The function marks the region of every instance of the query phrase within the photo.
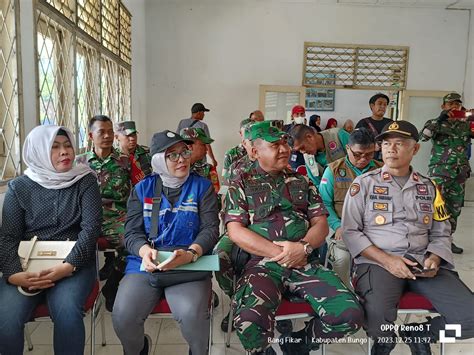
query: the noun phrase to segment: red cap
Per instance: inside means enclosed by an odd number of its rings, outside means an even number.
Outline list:
[[[304,107],[300,105],[297,105],[292,108],[292,115],[299,113],[305,113],[305,109]]]

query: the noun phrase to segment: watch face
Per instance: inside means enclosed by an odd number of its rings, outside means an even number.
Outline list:
[[[309,243],[305,245],[305,251],[306,255],[310,255],[313,251],[314,249]]]

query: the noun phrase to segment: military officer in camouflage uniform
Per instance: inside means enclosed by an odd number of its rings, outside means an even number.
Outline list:
[[[350,255],[342,239],[342,231],[341,224],[342,210],[345,197],[350,186],[355,177],[380,167],[384,164],[374,160],[375,148],[375,138],[371,132],[365,128],[361,128],[353,131],[346,146],[347,156],[339,159],[329,164],[328,168],[324,172],[319,189],[324,204],[329,213],[328,224],[335,233],[327,238],[328,248],[328,258],[331,263],[333,269],[343,281],[346,286],[350,287]]]
[[[417,127],[406,121],[396,121],[386,125],[376,139],[381,141],[382,156],[385,164],[382,168],[371,171],[355,178],[344,201],[342,221],[343,239],[356,263],[356,290],[365,309],[366,321],[364,326],[369,336],[375,340],[371,355],[388,355],[400,339],[408,343],[414,355],[431,355],[429,342],[438,340],[447,323],[461,325],[461,338],[474,337],[474,296],[454,271],[453,256],[450,247],[450,225],[443,198],[432,181],[416,172],[410,167],[411,160],[419,149]],[[399,332],[400,338],[396,338],[392,326],[397,317],[397,310],[400,298],[405,291],[415,292],[427,298],[441,316],[432,319],[420,325],[412,324]]]
[[[120,279],[124,268],[125,252],[123,247],[124,227],[127,209],[126,208],[131,189],[131,169],[129,157],[122,154],[117,150],[113,148],[114,133],[112,120],[108,116],[99,115],[93,117],[89,122],[89,136],[93,143],[93,150],[77,156],[76,162],[87,164],[96,172],[101,194],[103,211],[102,234],[106,239],[110,248],[115,248],[118,254],[117,259],[113,253],[106,253],[106,259],[105,264],[100,273],[101,279],[108,279],[106,284],[103,288],[103,292],[106,299],[106,308],[111,311]]]
[[[420,133],[420,137],[422,141],[432,140],[432,148],[428,174],[437,184],[440,188],[450,215],[451,231],[453,235],[456,230],[457,221],[464,203],[465,188],[465,184],[471,170],[466,151],[471,139],[470,124],[465,120],[454,118],[451,112],[454,110],[461,110],[462,105],[461,96],[455,92],[445,95],[443,99],[442,111],[439,117],[431,120],[427,121]],[[454,253],[462,253],[463,249],[452,243],[451,247]]]
[[[240,339],[245,349],[253,353],[269,353],[269,342],[273,337],[275,311],[280,304],[283,293],[288,292],[303,299],[311,305],[319,316],[310,320],[302,331],[292,334],[292,338],[301,340],[295,342],[300,354],[308,354],[313,345],[311,337],[330,338],[339,337],[356,332],[362,323],[363,315],[356,298],[343,284],[334,272],[310,263],[307,258],[315,248],[322,244],[328,231],[326,211],[316,188],[304,177],[287,169],[290,151],[286,134],[267,122],[260,122],[249,126],[249,137],[252,142],[252,153],[258,161],[257,167],[232,181],[226,197],[225,223],[232,241],[252,255],[238,283],[233,306],[236,310],[234,322]],[[287,344],[282,345],[288,350]]]
[[[131,179],[133,186],[134,186],[146,176],[152,172],[151,162],[151,158],[149,154],[149,147],[138,145],[137,140],[137,133],[136,126],[134,121],[124,121],[115,124],[115,137],[119,144],[119,148],[122,154],[129,156],[131,167]]]
[[[254,122],[250,118],[240,121],[240,135],[243,141],[238,145],[226,151],[224,158],[223,165],[222,176],[224,181],[228,181],[231,171],[230,169],[231,165],[238,161],[242,158],[247,155],[247,150],[245,146],[244,131],[246,125]]]

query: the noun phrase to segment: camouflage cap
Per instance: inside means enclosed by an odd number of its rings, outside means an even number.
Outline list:
[[[462,103],[461,95],[455,92],[453,92],[448,94],[443,97],[443,103],[444,103],[452,101],[457,101],[461,103]]]
[[[418,142],[419,136],[418,130],[411,122],[400,120],[402,121],[396,121],[389,123],[385,125],[380,134],[376,137],[376,141],[380,141],[388,136],[398,136],[404,138],[410,138]]]
[[[245,118],[247,119],[243,119],[240,123],[240,128],[242,128],[250,123],[254,122],[249,118]]]
[[[244,139],[248,139],[252,141],[260,138],[270,143],[275,142],[286,136],[286,133],[277,128],[274,121],[263,121],[261,122],[257,122],[253,124],[246,126],[244,134]]]
[[[185,139],[189,139],[192,140],[197,139],[201,141],[205,144],[210,144],[215,141],[214,140],[206,135],[205,131],[201,128],[197,127],[190,127],[186,128],[183,128],[180,132],[180,136]]]
[[[134,121],[123,121],[115,124],[115,133],[119,133],[123,134],[127,136],[132,134],[137,133],[136,125]]]

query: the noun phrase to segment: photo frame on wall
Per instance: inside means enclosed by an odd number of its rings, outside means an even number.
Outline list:
[[[335,89],[318,88],[310,87],[306,87],[306,98],[305,102],[306,110],[311,111],[335,111]],[[313,75],[309,80],[316,85],[329,85],[334,84],[335,78],[335,74],[319,74],[315,76]]]

